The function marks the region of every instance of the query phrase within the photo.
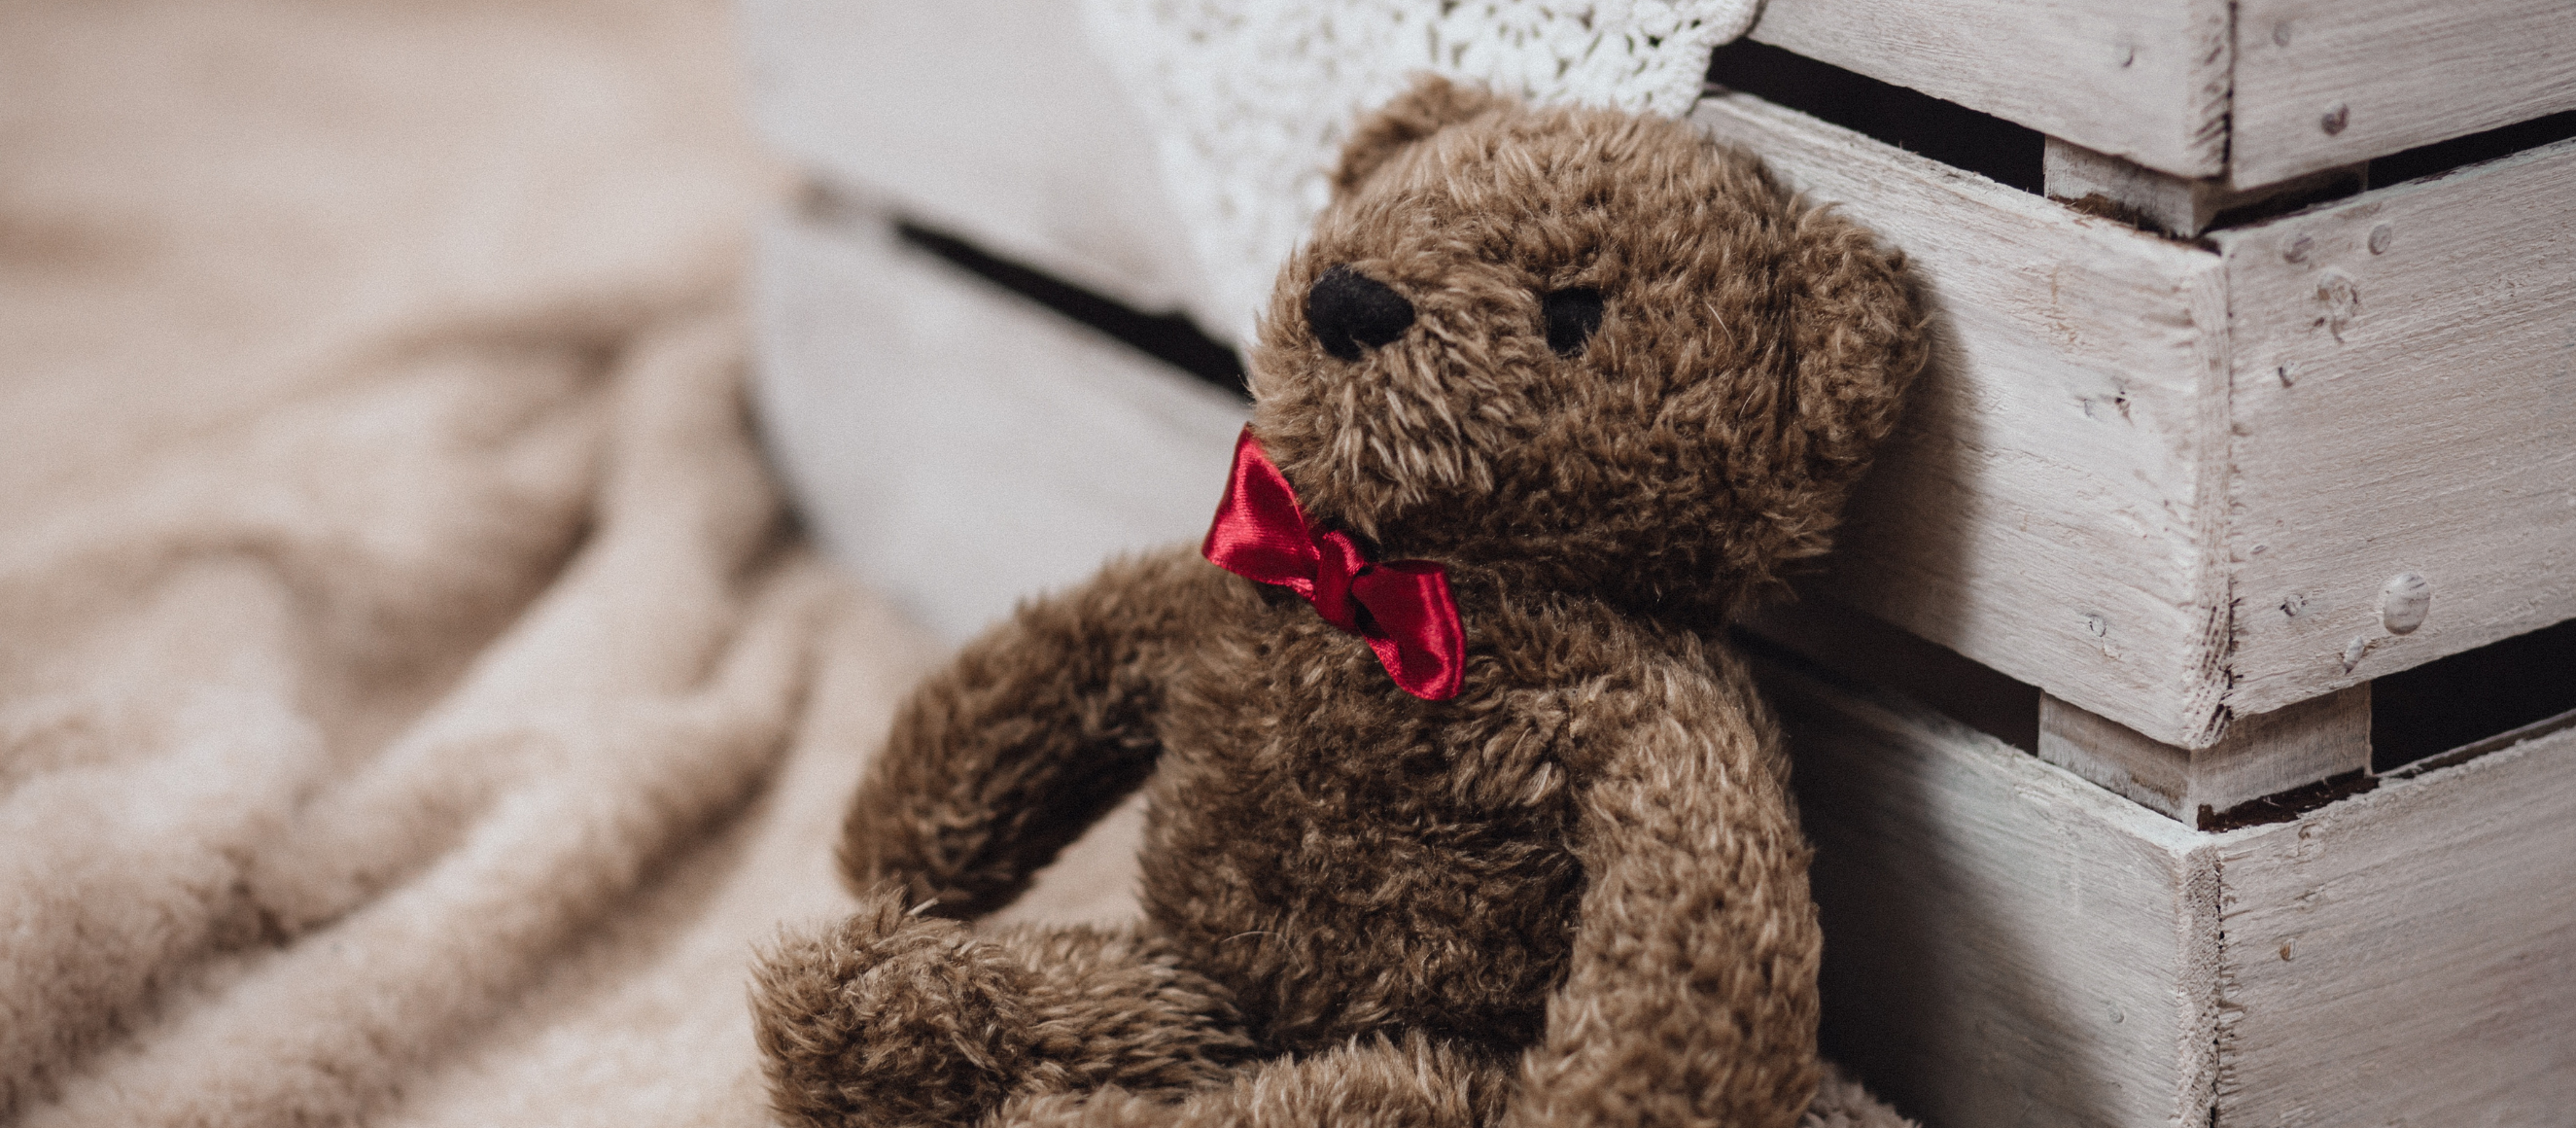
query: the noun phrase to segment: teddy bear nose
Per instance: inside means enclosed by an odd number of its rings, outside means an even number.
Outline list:
[[[1413,304],[1390,287],[1367,277],[1345,264],[1329,268],[1311,287],[1305,304],[1310,325],[1328,354],[1345,361],[1358,360],[1364,348],[1383,346],[1397,339],[1416,319]]]

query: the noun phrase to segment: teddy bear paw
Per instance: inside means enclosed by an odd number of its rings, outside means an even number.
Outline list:
[[[788,937],[761,961],[754,978],[755,1025],[777,1110],[793,1122],[821,1126],[863,1125],[885,1128],[969,1124],[1000,1105],[1030,1064],[1033,1021],[1025,1002],[1032,974],[998,946],[976,938],[960,923],[910,914],[898,893],[872,894],[847,920],[819,934]]]

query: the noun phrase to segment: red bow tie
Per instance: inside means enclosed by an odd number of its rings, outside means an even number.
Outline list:
[[[1203,545],[1204,556],[1223,569],[1261,583],[1286,587],[1308,600],[1328,623],[1365,639],[1400,688],[1425,700],[1445,700],[1459,693],[1464,665],[1463,630],[1441,563],[1423,560],[1369,562],[1349,535],[1339,531],[1313,534],[1289,483],[1264,454],[1248,425],[1238,439],[1231,475],[1213,525]]]

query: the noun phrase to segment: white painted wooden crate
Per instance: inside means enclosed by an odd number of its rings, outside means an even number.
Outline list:
[[[961,642],[1028,595],[1082,581],[1114,554],[1199,536],[1212,515],[1248,404],[897,240],[881,213],[825,206],[775,218],[762,234],[757,278],[758,368],[755,393],[766,443],[809,525],[833,556],[871,579],[942,637]]]
[[[1694,120],[1908,250],[1937,309],[1937,362],[1810,604],[1761,627],[1817,656],[1914,678],[1953,651],[2037,688],[1944,706],[2028,731],[2032,757],[1896,699],[1773,662],[1770,684],[1794,733],[1826,921],[1834,1048],[1931,1125],[2555,1124],[2576,1097],[2576,729],[2562,728],[2265,827],[2201,833],[2192,816],[2367,766],[2370,680],[2576,615],[2576,142],[2182,241],[2088,215],[1737,93],[1703,101]],[[765,232],[760,273],[762,416],[782,469],[823,541],[951,637],[962,637],[1030,591],[1076,580],[1112,551],[1196,536],[1211,511],[1242,404],[890,239],[887,218],[902,213],[1146,310],[1188,308],[1199,284],[1137,124],[1060,0],[1000,0],[985,9],[748,0],[756,98],[766,130],[832,189]],[[2001,5],[1985,0],[1771,0],[1754,37],[1973,105],[2138,165],[2069,166],[2083,152],[2052,142],[2051,174],[2278,179],[2574,104],[2565,0],[2468,0],[2450,5],[2199,0]],[[2346,129],[2309,138],[2292,110],[2327,96],[2349,105]],[[2430,612],[2405,632],[2408,584],[2421,577]],[[2432,64],[2489,57],[2513,82]]]
[[[1765,690],[1787,725],[1825,932],[1826,1045],[1904,1111],[1937,1128],[2474,1125],[2570,1124],[2576,1096],[2576,715],[2563,716],[2382,781],[2376,789],[2287,821],[2216,834],[2194,831],[1913,703],[1781,659],[1759,663]]]
[[[1804,192],[1841,207],[1910,254],[1936,309],[1937,357],[1895,445],[1862,493],[1823,591],[2158,741],[2191,749],[2216,744],[2232,716],[2267,712],[2576,615],[2576,197],[2576,142],[2562,142],[2439,178],[2387,186],[2316,208],[2185,243],[2091,216],[1737,93],[1705,99],[1694,118],[1715,136],[1753,149]],[[2430,586],[2429,616],[2411,623],[2390,584],[2412,574]]]
[[[1934,95],[2169,174],[2258,186],[2576,107],[2576,12],[2563,0],[1853,0],[1768,0],[1751,38]]]
[[[1182,309],[1200,289],[1200,280],[1152,159],[1152,140],[1116,88],[1108,66],[1089,49],[1072,0],[987,0],[971,5],[850,0],[744,0],[741,7],[754,114],[765,136],[822,180],[865,192],[923,222],[970,236],[985,248],[1147,310]]]
[[[891,594],[943,637],[961,641],[1029,595],[1084,579],[1112,554],[1198,536],[1212,515],[1246,405],[1137,352],[890,237],[897,215],[949,231],[993,252],[1149,312],[1186,308],[1198,277],[1152,163],[1149,140],[1085,41],[1067,0],[999,0],[975,6],[810,0],[745,0],[743,14],[755,112],[764,132],[821,185],[803,210],[774,218],[763,234],[758,266],[759,365],[754,384],[770,449],[806,520],[834,556]]]

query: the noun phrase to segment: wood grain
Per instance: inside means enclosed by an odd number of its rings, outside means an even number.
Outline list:
[[[2231,189],[2219,178],[2181,178],[2091,150],[2056,137],[2047,137],[2043,155],[2044,194],[2053,200],[2094,207],[2109,205],[2166,234],[2195,237],[2225,217],[2241,223],[2236,217],[2284,213],[2322,200],[2354,194],[2367,186],[2367,165],[2340,166],[2250,190]]]
[[[754,115],[764,134],[795,160],[843,187],[872,192],[935,227],[1150,312],[1186,308],[1207,294],[1153,160],[1153,140],[1085,39],[1075,5],[1057,0],[1001,0],[970,6],[862,0],[746,0],[742,12]],[[1221,332],[1238,319],[1198,317]]]
[[[2270,712],[2238,718],[2220,742],[2196,751],[2149,740],[2133,730],[2049,696],[2041,701],[2037,753],[2044,759],[2167,816],[2198,826],[2204,814],[2223,814],[2243,804],[2323,780],[2368,770],[2371,760],[2369,687],[2366,683]]]
[[[2576,107],[2576,10],[2562,0],[2241,0],[2237,7],[2231,180],[2241,187],[2258,185]]]
[[[2224,0],[2047,0],[2041,3],[2007,3],[2000,0],[1768,0],[1750,38],[1985,112],[2179,177],[2212,177],[2225,172],[2230,58],[2230,5]]]
[[[2576,729],[2564,728],[2478,759],[2387,785],[2287,824],[2256,828],[2220,838],[2220,867],[2225,876],[2224,1021],[2220,1030],[2219,1124],[2532,1125],[2565,1123],[2576,1104],[2576,880]]]
[[[1805,824],[1818,849],[1812,877],[1827,937],[1824,973],[1826,1046],[1901,1110],[1934,1126],[2082,1125],[2106,1127],[2204,1125],[2215,1071],[2218,880],[2208,838],[1903,699],[1874,695],[1781,660],[1761,664],[1761,678],[1790,735]]]
[[[2576,142],[2563,142],[2443,178],[2380,189],[2334,206],[2214,236],[2225,255],[2233,321],[2233,517],[2228,539],[2238,605],[2229,705],[2238,712],[2262,712],[2576,615],[2576,267]],[[2383,621],[2383,588],[2400,573],[2418,573],[2430,584],[2430,615],[2416,631],[2392,634]]]
[[[1110,554],[1199,537],[1214,509],[1246,409],[1240,402],[1093,331],[893,240],[881,217],[844,216],[837,222],[785,216],[764,231],[759,260],[758,359],[754,390],[763,436],[809,527],[835,558],[887,592],[946,640],[962,640],[1030,593],[1086,579]]]
[[[2217,834],[2195,832],[1914,705],[1765,650],[1756,670],[1789,735],[1805,823],[1817,849],[1813,883],[1826,927],[1826,1044],[1904,1111],[1937,1128],[1996,1125],[2534,1125],[2563,1123],[2576,1100],[2576,842],[2576,713],[2537,726],[2471,760],[2387,777],[2379,788],[2286,822]]]
[[[1692,119],[1719,139],[1754,149],[1803,193],[1835,204],[1908,254],[1934,309],[1936,354],[1895,441],[1859,494],[1823,593],[2169,744],[2208,745],[2222,724],[2225,577],[2215,553],[2222,520],[2226,297],[2216,255],[2097,219],[1737,93],[1706,99]]]

